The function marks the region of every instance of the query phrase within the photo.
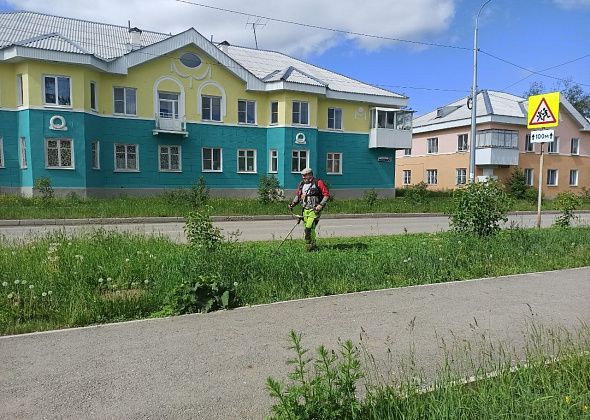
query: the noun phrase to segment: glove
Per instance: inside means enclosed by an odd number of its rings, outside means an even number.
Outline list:
[[[292,210],[294,206],[293,202],[292,204],[291,202],[288,206],[289,209]]]

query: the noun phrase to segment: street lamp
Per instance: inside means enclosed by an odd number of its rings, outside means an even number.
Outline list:
[[[475,20],[474,40],[473,59],[473,81],[471,95],[471,101],[472,105],[471,112],[471,123],[470,146],[470,154],[469,177],[470,182],[473,183],[475,179],[475,156],[476,134],[476,107],[477,83],[477,54],[478,50],[477,43],[477,37],[479,17],[483,9],[491,0],[486,0],[481,6]]]

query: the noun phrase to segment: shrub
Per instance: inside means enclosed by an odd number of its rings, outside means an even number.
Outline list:
[[[39,177],[41,178],[36,178],[34,184],[33,188],[38,191],[41,196],[43,200],[49,200],[54,198],[54,191],[50,177]]]
[[[528,188],[525,192],[523,198],[527,201],[533,202],[537,202],[538,198],[538,189],[532,188]],[[543,201],[544,199],[544,195],[542,192],[541,200]]]
[[[404,196],[407,200],[413,204],[421,204],[426,202],[429,195],[429,192],[427,188],[427,184],[423,181],[417,184],[405,187]]]
[[[211,206],[204,206],[201,210],[197,210],[189,213],[184,229],[185,233],[190,244],[195,247],[209,251],[217,250],[223,244],[223,236],[222,236],[219,228],[214,227],[210,219]]]
[[[483,237],[492,235],[496,233],[500,230],[500,222],[507,222],[506,214],[510,208],[510,198],[501,188],[495,180],[490,180],[482,183],[470,183],[466,187],[455,190],[453,197],[453,208],[450,213],[451,225],[454,231],[473,234]]]
[[[555,226],[565,228],[570,226],[573,219],[577,217],[574,212],[581,204],[581,197],[571,192],[560,192],[555,201],[556,207],[562,212],[556,219],[554,223]]]
[[[236,293],[236,289],[237,283],[230,285],[224,283],[218,274],[212,274],[208,275],[200,275],[197,280],[191,282],[185,281],[175,286],[166,297],[163,310],[158,314],[163,315],[176,315],[192,313],[205,313],[216,310],[233,308],[239,305]]]
[[[285,389],[282,384],[272,378],[268,378],[267,385],[270,395],[278,401],[272,408],[276,419],[290,418],[297,419],[347,419],[360,418],[362,406],[356,397],[357,382],[364,376],[361,369],[358,351],[349,340],[341,344],[341,350],[337,353],[333,351],[329,351],[323,346],[318,347],[318,355],[313,364],[313,376],[309,369],[311,360],[306,357],[307,349],[303,349],[301,342],[301,335],[291,330],[290,337],[292,344],[289,348],[295,351],[295,357],[287,362],[294,366],[294,370],[288,375],[295,383]]]
[[[372,189],[365,190],[363,194],[363,199],[368,206],[371,207],[376,203],[378,198],[378,194],[374,188],[370,188]]]
[[[520,168],[515,168],[505,183],[507,190],[513,197],[517,199],[521,199],[525,198],[527,190],[533,189],[528,185],[526,183],[526,179],[523,172]]]
[[[259,199],[263,204],[267,204],[279,201],[284,198],[284,194],[281,188],[279,181],[275,175],[262,175],[259,180],[258,189],[258,195]]]
[[[196,208],[200,207],[204,205],[208,202],[210,193],[203,176],[200,176],[196,182],[191,186],[192,203]]]

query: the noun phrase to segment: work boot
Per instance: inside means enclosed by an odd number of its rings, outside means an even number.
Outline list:
[[[316,250],[317,250],[317,246],[316,244],[312,242],[313,243],[307,243],[306,246],[306,250],[309,252]]]

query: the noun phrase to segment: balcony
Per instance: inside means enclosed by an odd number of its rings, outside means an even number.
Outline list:
[[[518,165],[519,152],[518,147],[518,131],[508,130],[490,129],[492,130],[482,130],[477,133],[477,137],[475,157],[475,164],[479,166],[493,166],[506,165],[511,166]]]
[[[186,128],[186,118],[178,118],[170,114],[159,113],[155,115],[155,128],[152,134],[157,135],[161,133],[174,134],[178,134],[188,138],[188,132]]]
[[[412,115],[413,111],[396,109],[382,108],[373,108],[371,111],[371,126],[369,136],[369,148],[379,148],[402,149],[411,148],[412,144]]]

